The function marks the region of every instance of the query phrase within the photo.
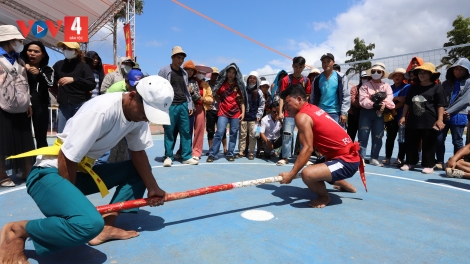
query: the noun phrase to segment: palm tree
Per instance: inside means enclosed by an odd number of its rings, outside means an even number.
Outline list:
[[[106,28],[110,30],[112,32],[113,36],[113,52],[114,64],[118,63],[117,62],[117,25],[118,21],[125,22],[126,16],[126,11],[124,7],[119,13],[114,16],[112,21],[108,24]],[[143,12],[144,0],[134,0],[135,2],[135,11],[136,15],[140,15],[144,13]]]

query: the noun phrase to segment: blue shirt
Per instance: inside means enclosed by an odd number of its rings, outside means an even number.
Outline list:
[[[396,97],[406,97],[407,94],[409,89],[412,86],[409,84],[403,84],[399,86],[395,87],[395,84],[391,85],[394,99]],[[398,109],[397,110],[397,118],[394,118],[395,121],[398,122],[402,115],[403,109],[403,107],[402,107]]]
[[[3,55],[13,66],[16,59],[18,59],[19,55],[19,54],[13,51],[8,54],[4,49],[0,47],[0,55]]]
[[[454,125],[467,125],[468,119],[467,115],[465,114],[456,113],[450,115],[450,120],[444,123]],[[457,97],[460,91],[460,82],[459,80],[455,80],[454,83],[454,87],[449,104],[451,104]]]
[[[94,70],[94,77],[96,84],[96,85],[93,91],[92,90],[92,95],[91,97],[93,98],[99,95],[99,75],[98,71]]]
[[[338,100],[337,92],[338,88],[338,76],[336,71],[333,71],[328,80],[326,78],[324,74],[320,74],[319,85],[319,89],[321,94],[318,107],[328,113],[340,113],[340,106]]]

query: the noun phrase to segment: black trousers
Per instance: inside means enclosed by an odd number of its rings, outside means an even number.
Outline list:
[[[350,137],[353,140],[351,141],[356,141],[356,136],[358,131],[359,125],[359,123],[360,109],[353,109],[353,113],[352,114],[348,114],[347,123],[347,132]]]
[[[386,158],[391,158],[392,156],[393,151],[395,142],[398,132],[399,128],[398,123],[394,120],[390,121],[385,123],[385,124],[387,132],[387,135],[385,147]],[[404,160],[406,152],[406,147],[405,143],[398,143],[398,147],[399,149],[398,154],[398,158],[402,161]]]
[[[48,105],[46,104],[33,104],[32,107],[33,112],[32,119],[34,129],[34,133],[36,142],[36,148],[46,147],[48,146],[47,139],[47,134],[49,119],[49,114]],[[52,123],[51,126],[53,125]]]
[[[432,168],[436,165],[435,155],[437,140],[437,131],[431,128],[431,129],[405,129],[406,155],[406,164],[415,165],[417,164],[419,160],[418,151],[421,140],[422,140],[422,160],[421,164],[423,168],[424,167]]]
[[[215,129],[218,119],[218,111],[216,110],[208,110],[210,111],[206,111],[206,123],[207,139],[209,140],[213,140],[214,136],[216,130]],[[223,138],[224,139],[226,139],[226,133],[224,133]]]

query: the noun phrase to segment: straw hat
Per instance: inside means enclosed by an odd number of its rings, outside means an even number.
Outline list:
[[[212,69],[212,73],[220,74],[219,73],[219,71],[217,67],[211,67]]]
[[[198,70],[197,69],[195,66],[195,65],[192,60],[190,60],[186,61],[183,65],[183,69],[186,70],[190,69],[194,71],[194,75],[196,74]]]
[[[397,74],[397,73],[405,75],[406,74],[406,70],[403,68],[396,68],[393,72],[389,74],[388,79],[393,79],[395,74]]]
[[[172,57],[177,54],[183,54],[185,58],[186,56],[186,54],[180,46],[175,46],[174,48],[173,46],[171,57]]]
[[[309,75],[315,73],[320,74],[321,73],[319,69],[317,68],[312,68],[309,74]]]
[[[435,65],[429,62],[427,62],[420,66],[417,66],[413,71],[416,77],[418,74],[419,70],[423,70],[431,72],[432,76],[435,78],[439,78],[439,77],[441,73],[436,71],[436,69]]]
[[[79,52],[80,48],[80,45],[76,42],[58,42],[57,45],[57,47],[62,48],[65,46],[69,48],[78,50]]]
[[[2,42],[12,40],[14,39],[23,40],[25,39],[22,34],[18,31],[17,27],[16,27],[12,25],[3,25],[1,26],[0,27],[0,42]]]
[[[384,63],[380,62],[378,62],[374,64],[371,68],[366,71],[369,76],[371,76],[371,70],[380,70],[384,72],[382,73],[384,73],[382,78],[386,78],[390,75],[388,73],[385,69],[385,67]]]

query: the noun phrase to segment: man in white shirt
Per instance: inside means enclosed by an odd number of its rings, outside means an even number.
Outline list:
[[[31,237],[38,255],[47,255],[68,247],[77,246],[87,242],[91,245],[97,245],[109,240],[134,238],[139,234],[135,231],[128,231],[115,227],[114,222],[120,213],[111,213],[100,215],[93,204],[85,196],[99,192],[104,196],[110,188],[117,187],[110,203],[113,203],[142,198],[147,188],[151,206],[163,205],[166,194],[158,185],[153,175],[145,149],[152,147],[153,143],[148,122],[159,124],[170,124],[168,111],[174,96],[173,89],[168,81],[158,76],[150,76],[140,80],[134,92],[104,94],[87,102],[67,123],[62,134],[57,135],[58,139],[54,146],[37,150],[23,155],[44,154],[37,157],[37,161],[26,181],[27,191],[47,218],[8,223],[2,228],[0,236],[0,263],[7,262],[18,263],[27,261],[24,251],[24,243],[27,237]],[[121,162],[101,164],[85,168],[83,161],[87,158],[96,159],[115,145],[122,137],[126,138],[130,152],[131,160]],[[138,209],[123,211],[137,213]],[[99,177],[92,178],[95,172]],[[80,172],[86,169],[89,173]]]
[[[280,107],[277,101],[271,104],[271,113],[262,118],[261,122],[260,133],[261,138],[265,144],[265,153],[264,155],[267,160],[271,158],[270,154],[272,150],[278,148],[282,146],[282,137],[280,136],[282,127],[282,123],[278,119],[280,111]]]

